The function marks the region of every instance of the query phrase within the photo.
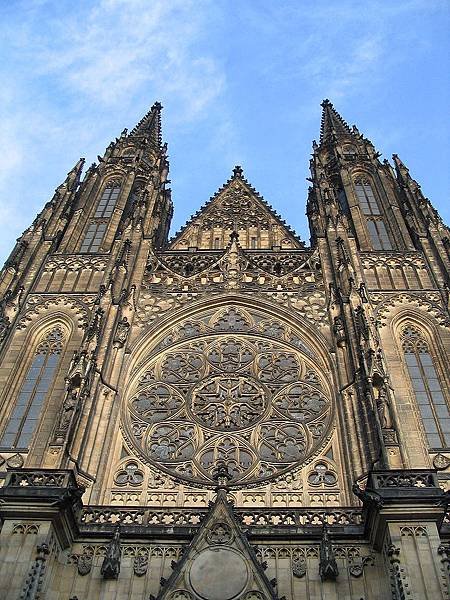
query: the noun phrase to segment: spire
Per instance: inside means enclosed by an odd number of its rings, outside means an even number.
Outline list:
[[[159,102],[155,102],[151,108],[136,126],[132,130],[129,135],[132,136],[147,136],[155,146],[160,147],[162,142],[161,129],[161,112],[162,106]]]
[[[321,104],[323,110],[322,113],[320,137],[320,143],[326,142],[333,134],[337,136],[343,136],[352,135],[352,131],[348,125],[334,108],[332,103],[326,98]]]

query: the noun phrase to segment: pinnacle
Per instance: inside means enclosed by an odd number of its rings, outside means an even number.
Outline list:
[[[241,166],[240,165],[236,165],[233,169],[233,177],[243,178],[243,170]]]
[[[324,99],[321,104],[322,109],[322,113],[320,137],[320,143],[323,143],[333,136],[343,136],[352,135],[351,129],[347,123],[335,109],[329,99]]]
[[[130,136],[144,135],[149,137],[152,142],[159,147],[161,146],[161,115],[162,105],[158,101],[153,104],[151,108],[133,129],[130,133]]]

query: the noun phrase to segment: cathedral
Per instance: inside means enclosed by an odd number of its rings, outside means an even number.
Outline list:
[[[326,100],[322,104],[320,138],[313,145],[306,210],[310,229],[310,245],[306,245],[246,178],[240,166],[174,237],[169,238],[172,209],[167,148],[161,136],[161,105],[157,102],[131,131],[125,129],[84,173],[81,158],[14,247],[0,274],[0,600],[433,600],[450,598],[450,436],[449,313],[450,231],[397,154],[391,163]]]

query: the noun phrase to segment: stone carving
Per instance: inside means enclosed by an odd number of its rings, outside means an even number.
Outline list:
[[[133,560],[133,570],[134,574],[138,577],[142,577],[147,573],[148,567],[148,555],[137,554]]]
[[[33,565],[29,572],[25,585],[20,596],[20,600],[39,600],[43,581],[47,557],[50,551],[47,543],[42,544],[37,546],[37,554]]]
[[[320,552],[319,573],[322,580],[335,580],[339,573],[332,545],[329,536],[327,527],[324,525],[322,532],[322,537],[320,545]]]
[[[254,482],[278,475],[303,462],[323,444],[328,434],[331,417],[331,402],[324,379],[318,373],[300,344],[295,350],[285,341],[261,337],[259,321],[254,323],[255,316],[238,307],[227,307],[202,319],[200,315],[193,324],[189,319],[182,334],[200,330],[209,333],[204,337],[182,339],[175,345],[176,332],[170,336],[170,348],[165,344],[135,371],[137,383],[124,410],[125,437],[139,453],[141,459],[159,467],[177,479],[213,484],[213,472],[217,461],[226,461],[234,483]],[[269,333],[279,332],[288,338],[292,334],[270,321]],[[251,334],[254,329],[259,332],[258,342]]]
[[[306,560],[302,557],[297,557],[299,558],[295,558],[292,562],[292,572],[294,576],[294,577],[301,578],[305,576],[307,571],[306,564]]]
[[[117,528],[110,543],[108,544],[103,562],[101,568],[101,573],[104,579],[117,579],[120,571],[121,556],[120,537],[120,530]]]
[[[144,477],[142,470],[140,470],[135,462],[128,462],[123,469],[119,470],[116,474],[114,480],[116,484],[121,485],[125,485],[138,486],[142,484]]]
[[[49,309],[59,306],[63,307],[67,309],[76,316],[79,328],[84,328],[88,322],[89,318],[90,307],[94,301],[94,296],[88,296],[77,298],[70,296],[59,295],[55,297],[42,296],[37,294],[30,294],[27,299],[23,316],[19,319],[16,327],[19,330],[26,328],[34,317],[42,313],[48,313]]]
[[[445,470],[450,464],[450,459],[446,456],[440,453],[434,457],[433,462],[433,466],[438,470]]]
[[[330,528],[348,525],[355,526],[360,526],[362,522],[362,509],[337,508],[310,508],[294,507],[286,509],[273,508],[269,509],[263,508],[238,507],[233,510],[244,527],[256,528],[263,527],[312,527],[323,528],[324,523]],[[156,525],[166,528],[172,528],[175,524],[181,526],[198,527],[203,521],[207,514],[207,509],[202,507],[190,508],[156,508],[122,507],[115,509],[111,507],[85,506],[80,515],[80,522],[87,525],[94,525],[98,524],[111,525],[123,524],[129,527],[140,527],[144,524]]]
[[[328,468],[327,464],[320,462],[315,465],[314,469],[308,476],[308,483],[312,486],[335,486],[337,483],[337,476],[332,470]]]
[[[114,337],[113,342],[116,347],[123,347],[125,344],[128,337],[129,332],[130,328],[130,324],[127,317],[125,316],[121,319],[120,319],[117,325],[116,330]]]
[[[207,538],[208,542],[212,545],[219,544],[229,544],[233,539],[233,534],[228,524],[218,522],[213,525],[207,532]]]
[[[77,563],[77,567],[78,573],[82,576],[89,574],[92,568],[93,560],[93,555],[84,553],[78,557]]]
[[[450,319],[446,311],[440,303],[438,296],[434,297],[431,293],[413,292],[399,294],[397,293],[381,295],[380,294],[375,297],[380,301],[375,311],[375,316],[379,323],[380,327],[385,326],[390,313],[396,307],[404,305],[417,307],[423,309],[426,313],[435,317],[438,323],[446,327],[450,326]]]
[[[40,525],[32,523],[14,523],[13,525],[12,534],[19,534],[28,535],[30,534],[37,535],[39,531]]]
[[[23,286],[21,286],[15,291],[8,289],[0,300],[0,345],[5,340],[11,325],[15,317],[21,306],[21,302],[24,290]]]
[[[354,558],[352,557],[350,560],[349,568],[348,569],[351,576],[357,578],[361,577],[364,572],[364,570],[367,565],[372,565],[373,567],[374,561],[374,556],[370,555],[366,556]]]
[[[18,453],[16,453],[7,459],[6,462],[7,466],[11,468],[17,469],[22,467],[24,463],[24,459],[22,455]]]

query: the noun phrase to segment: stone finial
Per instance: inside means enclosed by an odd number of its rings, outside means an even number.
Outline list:
[[[237,165],[233,168],[233,177],[243,178],[243,170],[241,166]]]
[[[216,469],[212,477],[217,481],[217,488],[216,486],[217,491],[222,489],[227,491],[229,481],[233,478],[229,471],[228,467],[226,463],[222,461],[218,461]]]

